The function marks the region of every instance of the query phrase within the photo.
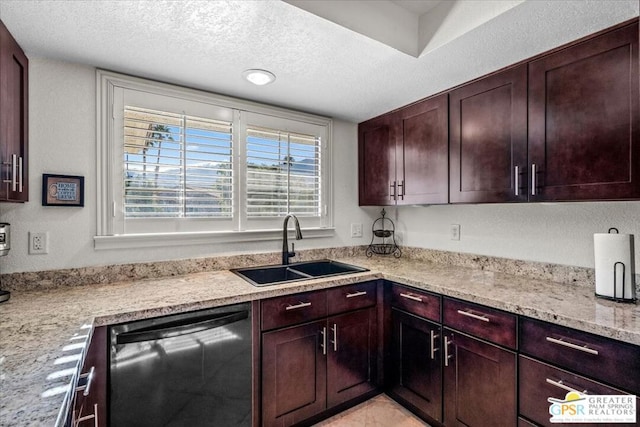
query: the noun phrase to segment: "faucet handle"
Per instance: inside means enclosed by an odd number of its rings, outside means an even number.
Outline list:
[[[292,242],[292,249],[290,253],[289,252],[289,257],[295,257],[296,253],[295,252],[295,243]]]

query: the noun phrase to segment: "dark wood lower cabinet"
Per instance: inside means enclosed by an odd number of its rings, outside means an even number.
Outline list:
[[[288,328],[262,333],[262,425],[266,427],[276,426],[281,427],[293,425],[340,404],[356,398],[376,389],[377,333],[377,317],[375,308],[367,308]]]
[[[376,312],[374,308],[370,308],[328,318],[327,379],[327,406],[332,407],[362,395],[375,388],[377,335],[376,330]]]
[[[517,424],[516,383],[516,353],[457,332],[445,329],[443,342],[445,363],[444,372],[444,425],[449,426],[482,427],[512,427]]]
[[[324,352],[326,321],[322,320],[285,329],[264,333],[262,337],[262,426],[289,426],[308,418],[324,410],[326,406],[326,356]]]
[[[442,422],[442,367],[440,347],[441,326],[426,320],[398,310],[392,309],[391,356],[390,383],[389,394],[407,403],[424,418]]]

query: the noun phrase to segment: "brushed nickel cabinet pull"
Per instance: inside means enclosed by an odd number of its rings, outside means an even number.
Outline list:
[[[439,337],[439,335],[435,334],[435,330],[430,330],[431,351],[431,360],[435,360],[435,354],[439,349],[440,348],[436,348],[436,342],[435,342]]]
[[[580,391],[576,389],[566,385],[563,382],[563,380],[555,381],[551,379],[547,378],[546,377],[546,382],[554,386],[570,392],[575,392],[583,394],[588,394],[588,390],[586,390]]]
[[[471,312],[461,310],[457,310],[457,313],[474,319],[479,320],[486,322],[490,322],[489,318],[483,315],[478,315]]]
[[[515,195],[515,196],[519,196],[519,166],[515,166],[514,177]]]
[[[76,387],[76,392],[81,391],[83,391],[83,396],[87,397],[90,393],[90,390],[93,379],[94,378],[95,368],[96,367],[92,366],[89,372],[80,375],[78,379],[82,379],[86,378],[87,379],[85,384],[81,386]]]
[[[405,182],[403,179],[398,185],[399,188],[398,195],[401,199],[402,200],[404,200],[405,190]]]
[[[598,351],[590,348],[585,345],[582,346],[565,341],[562,339],[558,339],[550,337],[546,337],[546,340],[552,343],[580,351],[594,355],[599,355]]]
[[[534,162],[531,166],[531,195],[534,196],[536,195],[536,165]]]
[[[13,192],[17,191],[17,169],[18,163],[16,154],[12,154],[12,178],[11,182],[12,186],[12,190]]]
[[[289,305],[284,309],[287,310],[293,310],[311,306],[312,305],[311,302],[300,302],[299,304],[293,305]]]
[[[23,191],[23,158],[21,155],[18,159],[18,190],[21,194]]]
[[[443,344],[444,350],[444,361],[445,367],[449,367],[449,360],[454,356],[449,354],[449,346],[452,342],[453,341],[449,341],[448,337],[446,335],[444,338],[444,346]]]
[[[348,293],[346,296],[346,298],[352,298],[366,295],[368,293],[365,291],[359,291],[352,293]]]
[[[394,180],[392,184],[390,180],[389,184],[390,188],[390,199],[395,200],[397,200],[396,183]]]
[[[322,336],[321,346],[323,354],[324,355],[328,354],[327,353],[326,348],[327,342],[326,331],[326,327],[323,327],[321,331],[320,332]]]
[[[333,348],[334,352],[337,352],[337,345],[338,347],[337,338],[337,324],[334,323],[332,328],[331,329],[333,333],[333,342],[332,340]]]
[[[419,302],[423,302],[422,298],[419,297],[411,294],[400,293],[400,296],[404,298]]]

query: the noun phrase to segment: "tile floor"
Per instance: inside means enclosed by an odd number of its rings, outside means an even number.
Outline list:
[[[381,394],[365,402],[317,424],[313,427],[424,427],[428,425],[384,394]]]

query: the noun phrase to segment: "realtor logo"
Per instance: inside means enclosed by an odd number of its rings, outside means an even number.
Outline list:
[[[566,395],[564,400],[552,398],[547,399],[551,404],[549,408],[550,420],[551,423],[636,423],[636,395],[592,395],[584,394],[574,391],[570,391]]]

